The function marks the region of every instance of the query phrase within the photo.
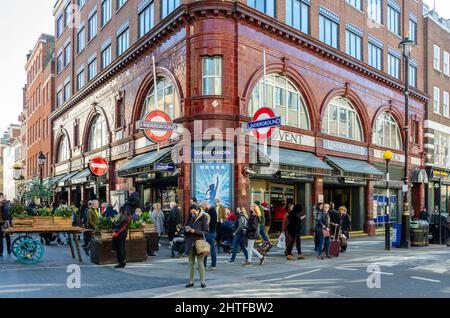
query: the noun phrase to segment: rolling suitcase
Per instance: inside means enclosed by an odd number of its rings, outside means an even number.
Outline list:
[[[330,256],[334,257],[338,257],[340,252],[341,247],[341,243],[338,235],[337,237],[336,234],[338,226],[337,227],[336,225],[334,234],[330,239],[330,253],[329,251]]]

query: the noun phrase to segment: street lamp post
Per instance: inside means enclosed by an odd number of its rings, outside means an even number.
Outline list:
[[[389,183],[390,179],[389,168],[389,163],[390,161],[393,157],[393,153],[390,151],[385,151],[383,154],[383,158],[385,159],[386,163],[386,182],[387,196],[387,200],[385,208],[385,217],[387,217],[387,221],[385,223],[385,250],[390,250],[390,196]]]
[[[410,215],[408,199],[409,185],[408,178],[409,148],[409,68],[411,52],[412,48],[415,46],[415,42],[410,39],[408,35],[398,46],[403,50],[403,53],[405,64],[404,80],[405,84],[404,94],[405,98],[405,114],[404,137],[404,146],[405,158],[404,175],[403,179],[404,183],[402,191],[403,191],[403,201],[402,224],[401,240],[400,247],[403,248],[410,248],[411,245],[410,240]]]
[[[45,164],[46,158],[45,156],[41,151],[38,156],[38,163],[40,170],[40,192],[42,191],[43,183],[43,169]],[[43,202],[42,195],[40,195],[40,204],[42,205]]]

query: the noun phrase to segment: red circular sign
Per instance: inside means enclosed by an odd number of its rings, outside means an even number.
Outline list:
[[[253,116],[252,121],[258,121],[266,119],[268,119],[276,117],[275,113],[274,112],[271,108],[267,107],[263,107],[256,111],[254,115]],[[257,139],[262,140],[270,138],[274,131],[276,127],[267,127],[265,128],[253,129],[253,133]]]
[[[102,176],[106,174],[108,170],[109,166],[107,161],[105,158],[101,157],[96,157],[91,159],[89,164],[89,168],[92,173],[97,176]]]
[[[168,140],[172,137],[173,130],[150,129],[146,129],[144,132],[145,136],[150,140],[157,143],[161,143]],[[144,122],[151,123],[172,124],[172,121],[169,115],[164,112],[156,110],[150,113],[145,117]]]

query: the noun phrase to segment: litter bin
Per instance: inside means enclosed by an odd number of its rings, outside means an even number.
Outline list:
[[[420,220],[413,220],[415,221],[411,221],[410,225],[411,245],[412,246],[416,247],[420,247],[427,246],[428,244],[429,226],[428,222]]]
[[[391,239],[392,243],[392,247],[400,247],[401,241],[401,232],[402,224],[400,223],[396,223],[394,224],[393,225],[393,232]]]
[[[449,238],[450,238],[449,227],[450,220],[449,215],[448,213],[441,213],[441,243],[444,244],[450,245]],[[431,237],[430,242],[432,244],[439,244],[439,215],[438,213],[434,213],[431,215],[430,230]]]

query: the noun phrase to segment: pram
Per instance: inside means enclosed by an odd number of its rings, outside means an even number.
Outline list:
[[[172,257],[175,257],[175,252],[178,253],[178,257],[180,258],[183,256],[185,249],[185,241],[184,237],[176,237],[172,243],[172,249],[171,251]]]
[[[226,253],[231,254],[233,239],[233,223],[229,221],[227,221],[223,223],[221,227],[221,232],[222,230],[220,241],[218,245],[218,251],[219,255],[221,253],[221,249]]]

